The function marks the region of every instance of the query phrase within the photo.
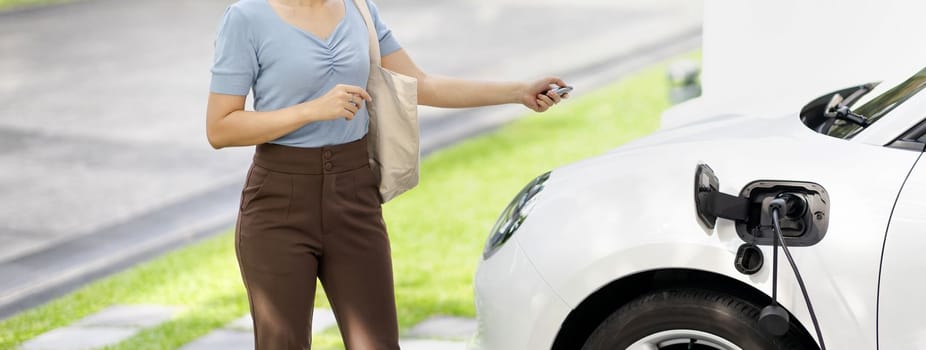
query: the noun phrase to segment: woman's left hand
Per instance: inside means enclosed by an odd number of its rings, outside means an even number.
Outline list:
[[[536,112],[544,112],[562,100],[569,97],[568,93],[562,96],[552,92],[551,85],[555,85],[559,87],[564,87],[568,85],[560,78],[550,77],[525,85],[521,93],[520,102],[528,108]]]

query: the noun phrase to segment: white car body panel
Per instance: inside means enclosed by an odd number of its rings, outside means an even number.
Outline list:
[[[703,118],[683,127],[665,129],[606,154],[555,170],[528,218],[507,244],[519,247],[554,293],[562,297],[569,309],[575,308],[590,294],[617,279],[642,271],[670,268],[697,269],[725,275],[771,295],[770,262],[756,275],[746,276],[736,271],[733,263],[737,248],[742,244],[731,221],[719,219],[713,231],[698,223],[694,201],[694,173],[699,162],[709,164],[719,178],[721,191],[737,195],[750,182],[758,180],[784,180],[816,182],[826,188],[830,197],[830,225],[825,238],[815,246],[795,248],[792,252],[806,282],[829,349],[876,349],[877,296],[881,249],[892,208],[904,179],[921,153],[834,138],[816,133],[802,124],[796,115],[762,115],[743,117],[730,115]],[[813,334],[812,324],[796,281],[786,265],[780,267],[779,301]],[[565,315],[554,321],[520,317],[521,322],[490,322],[494,334],[523,334],[537,322],[561,324]],[[538,343],[540,347],[520,347],[525,342],[484,343],[485,349],[548,349],[554,334]],[[881,133],[887,133],[888,124],[896,136],[916,123],[909,117],[903,123],[886,123]],[[488,272],[496,256],[484,261],[477,276],[477,289],[491,288],[480,275]],[[517,279],[532,278],[513,273],[506,275],[505,283],[518,285]],[[529,299],[537,297],[534,292],[520,289],[516,295]],[[771,247],[762,247],[766,256],[771,256]]]
[[[923,250],[926,245],[926,181],[926,159],[921,159],[911,173],[897,202],[885,243],[879,300],[879,335],[881,349],[926,349],[926,322],[923,317],[926,313],[926,299],[923,294],[926,284],[921,275],[926,269],[926,261],[923,257]]]
[[[567,316],[571,309],[549,286],[540,276],[516,242],[509,242],[480,266],[476,280],[475,302],[479,311],[479,324],[511,325],[513,327],[488,329],[481,328],[477,329],[476,344],[471,345],[477,349],[549,349],[560,327],[562,320]],[[489,348],[480,343],[491,344]]]

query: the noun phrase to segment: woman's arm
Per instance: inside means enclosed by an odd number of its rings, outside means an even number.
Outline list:
[[[236,146],[247,146],[265,143],[277,139],[311,122],[341,118],[352,119],[359,108],[361,100],[372,101],[365,90],[356,86],[338,85],[320,98],[279,110],[266,112],[244,111],[246,96],[229,95],[210,93],[207,108],[207,139],[214,149]]]
[[[554,93],[542,94],[550,89],[550,84],[566,86],[565,82],[558,78],[547,78],[531,83],[505,82],[491,82],[473,81],[430,75],[422,71],[413,61],[403,48],[382,58],[383,67],[398,73],[418,78],[418,98],[419,104],[428,106],[452,108],[462,108],[514,103],[520,103],[537,112],[543,112],[561,100],[560,96]]]

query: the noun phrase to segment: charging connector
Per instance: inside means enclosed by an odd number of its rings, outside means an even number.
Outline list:
[[[768,332],[779,336],[785,334],[790,326],[789,316],[786,310],[777,303],[777,296],[778,244],[780,244],[795,275],[802,293],[815,329],[821,350],[826,350],[821,330],[804,282],[785,241],[780,226],[781,212],[790,217],[806,212],[807,204],[806,199],[799,194],[787,193],[782,193],[768,203],[768,208],[771,214],[775,233],[773,248],[773,287],[772,304],[760,310],[759,325]]]

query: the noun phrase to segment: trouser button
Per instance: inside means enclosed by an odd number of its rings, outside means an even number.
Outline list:
[[[333,164],[330,162],[326,162],[324,166],[326,170],[330,171],[331,170],[333,169]]]

